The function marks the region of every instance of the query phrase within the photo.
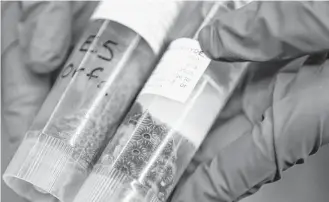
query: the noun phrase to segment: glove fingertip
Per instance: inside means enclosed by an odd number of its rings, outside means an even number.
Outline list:
[[[37,46],[33,45],[30,48],[29,54],[28,58],[26,62],[27,67],[31,69],[33,72],[41,74],[48,73],[55,71],[63,62],[65,60],[67,51],[68,49],[68,45],[60,46],[62,47],[54,49],[47,47],[45,47],[41,44],[37,44]],[[67,39],[61,39],[68,42],[64,42],[68,44],[69,44],[69,40]],[[55,50],[57,49],[61,49],[63,51]]]
[[[198,38],[201,48],[210,59],[215,60],[222,60],[223,50],[222,44],[220,42],[220,37],[217,32],[215,27],[212,25],[206,25],[200,32]]]
[[[55,71],[57,69],[58,65],[51,64],[51,62],[47,61],[43,62],[41,61],[31,61],[27,63],[27,67],[32,71],[35,73],[40,74],[46,74]]]
[[[27,66],[33,71],[37,73],[48,73],[53,71],[59,67],[63,62],[66,58],[67,53],[70,45],[71,37],[71,13],[70,4],[66,2],[48,2],[44,7],[43,11],[39,15],[30,45],[28,48],[28,53]]]

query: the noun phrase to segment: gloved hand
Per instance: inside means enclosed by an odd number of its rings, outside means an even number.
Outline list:
[[[172,197],[172,202],[225,202],[238,200],[257,191],[263,184],[273,182],[279,179],[283,171],[297,163],[301,163],[309,156],[315,153],[323,146],[329,143],[329,62],[327,53],[329,49],[329,2],[277,2],[254,2],[238,10],[221,15],[218,19],[202,30],[199,36],[201,46],[208,56],[215,60],[236,62],[241,61],[251,61],[247,87],[241,97],[242,113],[232,118],[211,132],[196,155],[193,162],[195,169],[190,169],[185,178],[180,181]]]
[[[23,1],[19,2],[3,2],[2,35],[2,93],[3,124],[4,132],[2,137],[8,139],[13,147],[17,148],[25,133],[48,93],[51,87],[51,76],[65,61],[69,53],[72,46],[76,43],[98,2],[86,2],[40,1],[38,2]]]

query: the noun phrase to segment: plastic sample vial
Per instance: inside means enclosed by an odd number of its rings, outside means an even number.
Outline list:
[[[48,96],[7,169],[3,177],[6,184],[18,194],[31,201],[50,201],[59,200],[65,202],[72,201],[79,188],[90,172],[92,167],[99,157],[101,152],[112,137],[137,94],[151,72],[158,53],[164,42],[167,34],[179,13],[182,6],[182,2],[156,2],[147,0],[133,1],[110,1],[106,0],[101,2],[93,14],[92,19],[81,39],[75,48],[60,74],[52,90]]]
[[[172,42],[162,57],[156,68],[140,93],[111,141],[108,145],[74,200],[74,202],[164,202],[168,197],[199,147],[228,98],[246,70],[246,63],[233,64],[212,62],[202,51],[197,39],[181,38]],[[213,15],[221,5],[217,3],[211,10],[209,16]],[[221,68],[217,64],[222,64]]]

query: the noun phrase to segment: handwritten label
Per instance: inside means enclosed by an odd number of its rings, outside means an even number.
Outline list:
[[[110,61],[112,60],[114,56],[113,47],[118,45],[118,43],[114,42],[115,41],[107,40],[106,42],[102,43],[102,45],[101,47],[106,50],[106,53],[100,49],[100,53],[99,54],[97,49],[90,49],[90,45],[92,44],[96,37],[96,35],[90,35],[84,42],[81,46],[79,50],[81,52],[86,52],[89,50],[94,53],[97,53],[97,56],[101,59],[108,61]]]
[[[105,69],[103,65],[108,66],[104,64],[111,62],[115,56],[116,52],[116,48],[118,45],[118,43],[112,40],[105,40],[105,42],[100,41],[100,38],[95,35],[87,35],[85,39],[77,49],[78,52],[84,54],[88,53],[92,55],[86,56],[83,57],[94,57],[96,54],[96,60],[98,60],[101,62],[95,62],[95,67],[85,67],[85,65],[77,64],[76,65],[73,61],[69,61],[64,67],[60,75],[61,79],[70,78],[70,79],[76,76],[85,76],[87,80],[92,80],[96,81],[97,88],[101,88],[106,81],[101,78],[102,74]],[[108,96],[107,92],[105,95]],[[101,66],[96,66],[100,64]],[[91,59],[86,59],[89,60]]]
[[[144,94],[154,94],[169,98],[170,99],[185,103],[201,77],[208,66],[211,60],[203,53],[201,49],[198,41],[192,39],[184,38],[173,41],[159,63],[148,81],[143,89],[141,93]]]

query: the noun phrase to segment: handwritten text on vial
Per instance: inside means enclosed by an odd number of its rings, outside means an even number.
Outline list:
[[[115,47],[118,46],[118,43],[114,41],[110,40],[106,40],[105,42],[101,42],[101,46],[99,48],[96,41],[96,46],[92,47],[93,44],[95,40],[100,40],[95,36],[97,35],[89,35],[83,43],[78,47],[78,51],[80,52],[92,54],[96,54],[98,58],[102,60],[110,63],[115,56]],[[99,75],[104,71],[104,67],[95,67],[88,70],[84,67],[82,66],[80,67],[72,62],[69,62],[64,68],[60,76],[61,78],[65,78],[69,77],[72,78],[77,74],[81,73],[85,76],[88,77],[88,80],[96,80],[98,81],[97,86],[97,88],[101,88],[103,83],[105,83],[105,81],[104,80],[100,80]]]

